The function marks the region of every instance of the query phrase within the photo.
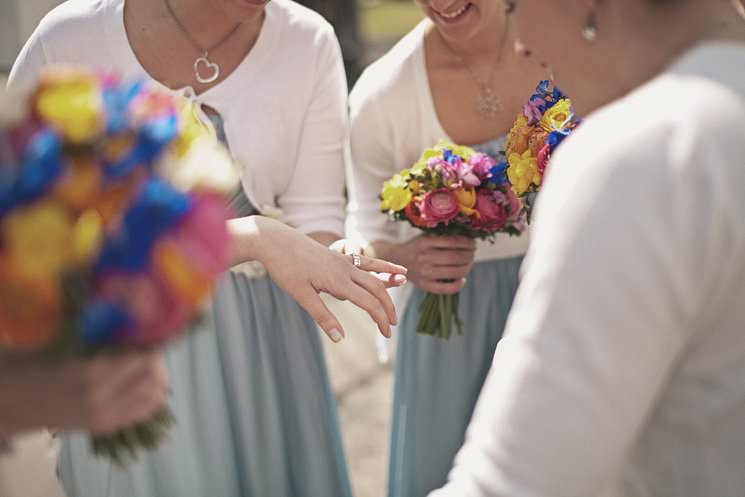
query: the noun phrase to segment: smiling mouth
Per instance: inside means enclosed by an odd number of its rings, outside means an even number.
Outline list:
[[[435,11],[440,17],[447,21],[454,21],[464,16],[471,8],[473,4],[469,2],[460,8],[456,10],[449,12],[445,12]]]

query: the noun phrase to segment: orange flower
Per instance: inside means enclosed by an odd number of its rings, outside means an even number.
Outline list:
[[[11,349],[24,351],[40,349],[51,344],[59,333],[63,313],[60,287],[51,279],[32,279],[19,272],[6,260],[0,260],[0,346]]]
[[[91,157],[75,156],[70,161],[64,176],[55,186],[53,192],[54,196],[68,206],[78,210],[84,210],[90,203],[99,189],[102,181],[102,174],[100,169]]]
[[[208,274],[196,268],[182,253],[176,244],[165,239],[155,246],[153,256],[153,265],[164,283],[172,292],[185,300],[192,309],[199,306],[210,292],[212,281]]]

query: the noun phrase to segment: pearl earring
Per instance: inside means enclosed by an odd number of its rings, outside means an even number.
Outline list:
[[[598,32],[597,24],[596,19],[594,12],[589,12],[585,25],[582,30],[582,37],[589,42],[593,42],[597,38]]]

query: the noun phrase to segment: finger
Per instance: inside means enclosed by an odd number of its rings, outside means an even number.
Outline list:
[[[359,268],[365,271],[370,271],[379,273],[400,274],[404,275],[409,271],[405,267],[382,260],[361,256],[361,264]]]
[[[435,281],[425,281],[420,283],[420,287],[421,289],[430,293],[446,295],[451,295],[460,292],[465,284],[465,278],[451,283]]]
[[[353,304],[367,312],[376,323],[382,334],[387,337],[391,337],[390,326],[390,322],[381,302],[374,296],[362,287],[355,283],[351,282],[342,289],[335,289],[333,295],[338,298],[349,300]]]
[[[381,280],[387,288],[392,288],[399,287],[405,285],[408,281],[407,276],[398,274],[376,273],[371,273]]]
[[[373,275],[362,271],[356,271],[352,274],[353,281],[366,290],[375,297],[382,306],[391,324],[397,324],[397,315],[395,307],[391,298],[387,291],[384,283]]]
[[[340,323],[334,315],[323,302],[317,292],[311,289],[301,292],[297,292],[294,296],[300,305],[309,313],[312,318],[330,339],[336,343],[338,343],[344,339],[345,333]]]
[[[449,249],[472,250],[476,250],[476,241],[467,237],[459,236],[430,236],[426,238],[426,243],[428,247]]]

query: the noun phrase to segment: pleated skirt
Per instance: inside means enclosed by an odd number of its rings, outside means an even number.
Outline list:
[[[60,458],[60,476],[69,497],[351,497],[351,492],[340,434],[335,402],[329,382],[319,334],[315,324],[294,300],[266,277],[251,279],[242,274],[226,273],[219,285],[211,309],[199,329],[166,352],[172,387],[171,405],[177,420],[166,442],[153,452],[141,454],[138,461],[123,469],[93,456],[86,435],[66,436]]]
[[[416,289],[411,297],[399,328],[399,342],[396,354],[394,400],[390,452],[388,496],[393,497],[422,497],[445,483],[455,456],[464,441],[465,433],[490,366],[496,346],[502,335],[518,284],[518,274],[522,257],[476,263],[461,294],[459,312],[465,328],[462,336],[454,333],[448,340],[417,334],[415,330],[419,317],[418,309],[425,296],[423,291]]]

